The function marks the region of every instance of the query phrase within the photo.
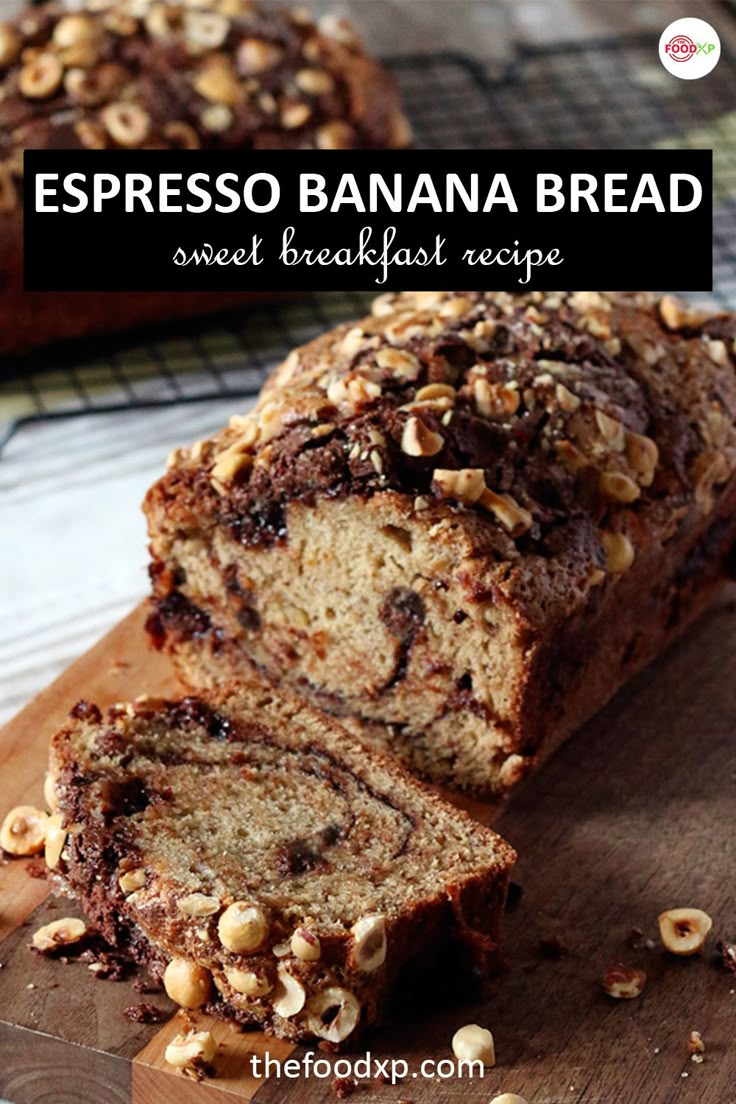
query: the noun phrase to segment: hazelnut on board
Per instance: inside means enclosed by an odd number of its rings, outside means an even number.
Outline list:
[[[195,1069],[204,1064],[210,1063],[215,1058],[217,1051],[217,1045],[213,1036],[209,1030],[177,1035],[166,1048],[164,1057],[167,1063],[177,1069]]]
[[[13,855],[26,856],[40,853],[44,847],[48,817],[44,811],[31,806],[18,806],[8,813],[0,826],[0,848]]]
[[[503,1093],[491,1099],[490,1104],[527,1104],[527,1100],[516,1093]]]
[[[628,966],[622,963],[613,963],[607,970],[602,980],[602,986],[606,994],[615,999],[634,999],[640,995],[646,983],[646,975],[644,971]]]
[[[462,1027],[455,1032],[452,1041],[452,1047],[455,1057],[461,1061],[470,1062],[480,1062],[487,1067],[495,1066],[495,1049],[493,1037],[490,1031],[476,1024],[471,1024]]]
[[[32,941],[33,946],[36,950],[46,953],[53,951],[61,947],[73,944],[82,939],[87,933],[87,925],[79,918],[62,918],[51,922],[41,927],[33,934]]]
[[[658,918],[661,940],[666,949],[676,955],[684,956],[696,953],[701,950],[712,927],[712,920],[708,914],[698,908],[676,908],[663,912]]]
[[[200,1008],[210,1000],[212,989],[212,979],[208,970],[189,960],[182,958],[174,958],[168,964],[164,973],[163,981],[166,992],[170,999],[182,1007],[192,1009]]]

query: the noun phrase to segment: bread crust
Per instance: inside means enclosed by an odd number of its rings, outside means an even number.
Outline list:
[[[380,299],[371,318],[332,332],[293,354],[271,377],[251,417],[236,417],[216,438],[173,455],[169,472],[147,495],[154,601],[150,626],[155,642],[169,650],[190,686],[234,679],[253,662],[433,780],[483,794],[505,791],[595,711],[697,615],[731,569],[736,526],[736,383],[733,315],[697,311],[668,296],[590,293],[407,293]]]
[[[210,972],[214,985],[209,1011],[290,1039],[319,1038],[309,1011],[325,990],[347,990],[361,1010],[354,1028],[340,1042],[378,1020],[406,965],[424,960],[462,963],[487,979],[500,964],[498,944],[508,876],[516,855],[506,843],[409,777],[392,761],[370,754],[335,723],[286,694],[276,695],[264,681],[202,700],[156,701],[145,699],[112,709],[106,717],[90,703],[78,703],[70,723],[52,740],[50,770],[62,823],[69,832],[55,876],[76,896],[107,940],[161,977],[170,959],[183,959]],[[237,899],[264,911],[269,929],[259,946],[237,952],[223,942],[222,916]],[[232,986],[233,971],[249,971],[272,987],[283,970],[304,989],[304,1007],[284,1016],[275,1009],[273,991],[247,997]],[[359,960],[359,920],[377,922],[385,941],[385,957],[376,965]],[[305,928],[317,940],[318,958],[306,961],[293,949],[292,936]]]
[[[410,132],[392,76],[364,51],[356,31],[343,20],[311,20],[303,13],[263,9],[248,0],[216,0],[208,10],[152,1],[133,5],[123,2],[73,16],[57,2],[26,9],[11,23],[0,21],[0,281],[5,319],[0,331],[0,353],[20,353],[47,342],[220,310],[262,297],[257,293],[229,292],[94,293],[23,291],[22,161],[24,148],[205,148],[230,149],[329,148],[394,148],[409,144]]]

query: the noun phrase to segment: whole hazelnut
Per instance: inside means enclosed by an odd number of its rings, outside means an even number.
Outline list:
[[[495,1050],[493,1037],[490,1031],[476,1024],[472,1024],[461,1027],[454,1035],[452,1041],[452,1047],[455,1057],[464,1062],[480,1062],[486,1067],[491,1067],[495,1065]]]
[[[218,933],[224,947],[236,954],[244,954],[257,950],[263,943],[269,931],[269,922],[264,910],[241,900],[230,905],[222,914],[218,923]]]
[[[174,958],[168,964],[163,976],[164,987],[168,996],[177,1004],[184,1008],[193,1009],[200,1008],[209,1001],[212,990],[212,980],[209,971],[190,960],[182,958]]]

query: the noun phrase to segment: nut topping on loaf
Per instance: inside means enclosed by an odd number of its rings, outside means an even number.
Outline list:
[[[55,4],[26,11],[13,23],[0,22],[0,206],[8,212],[13,206],[13,178],[21,175],[23,148],[285,148],[370,148],[408,145],[411,136],[390,77],[364,53],[356,32],[344,21],[328,17],[315,23],[302,9],[282,12],[262,8],[251,0],[216,0],[209,6],[142,0],[124,0],[72,13]]]
[[[485,976],[498,964],[498,935],[513,852],[499,837],[437,798],[392,763],[368,753],[333,721],[263,683],[215,698],[139,702],[111,709],[107,718],[87,706],[53,739],[50,766],[67,841],[54,876],[76,895],[105,938],[161,976],[169,997],[187,1009],[204,1008],[292,1039],[315,1037],[337,1045],[376,1020],[405,963],[440,954]]]
[[[149,625],[157,642],[169,648],[192,686],[240,676],[250,660],[356,725],[365,739],[398,752],[409,764],[438,780],[483,790],[505,788],[518,780],[537,755],[589,715],[695,613],[724,571],[733,538],[736,399],[733,315],[692,310],[669,295],[587,293],[463,293],[402,293],[380,297],[370,319],[344,326],[291,354],[268,381],[252,414],[237,417],[212,440],[175,453],[168,474],[147,496],[156,608]],[[391,593],[410,594],[423,613],[410,638],[381,613]]]

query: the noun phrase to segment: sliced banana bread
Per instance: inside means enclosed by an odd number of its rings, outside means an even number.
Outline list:
[[[149,627],[156,643],[170,651],[189,685],[205,686],[243,676],[252,661],[432,780],[483,793],[507,789],[538,759],[583,722],[699,612],[727,571],[736,533],[736,389],[734,316],[694,310],[667,295],[470,293],[404,293],[379,299],[372,318],[336,330],[292,354],[273,375],[252,415],[235,417],[214,439],[174,453],[168,473],[147,495],[154,598]]]
[[[319,1038],[338,1045],[378,1018],[402,968],[438,953],[486,977],[498,962],[498,939],[513,851],[498,836],[445,803],[393,763],[368,753],[334,722],[291,697],[257,684],[215,697],[166,701],[143,699],[103,714],[92,704],[78,703],[70,723],[52,741],[50,775],[57,808],[52,847],[46,859],[113,946],[129,952],[163,980],[170,997],[187,1007],[202,1007],[290,1039]]]

